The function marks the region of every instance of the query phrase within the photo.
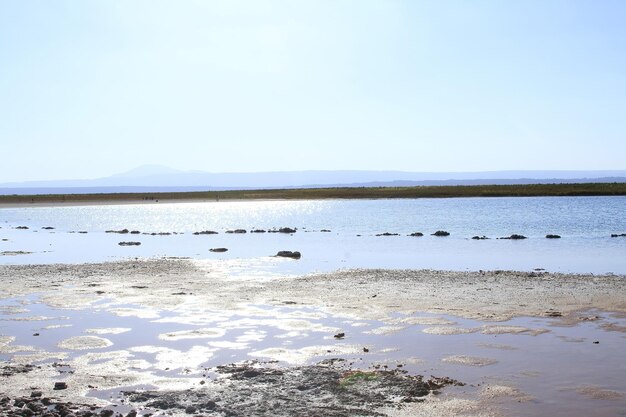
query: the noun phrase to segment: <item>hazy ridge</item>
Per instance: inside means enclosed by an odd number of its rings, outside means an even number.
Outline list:
[[[369,171],[361,170],[260,172],[261,173],[214,173],[198,171],[181,171],[166,167],[152,165],[140,167],[127,172],[106,177],[93,179],[65,180],[49,180],[5,183],[0,185],[0,195],[23,194],[57,194],[137,192],[180,192],[290,188],[351,187],[398,187],[421,186],[544,184],[573,183],[603,183],[626,182],[626,171],[496,171],[474,172],[439,172]]]

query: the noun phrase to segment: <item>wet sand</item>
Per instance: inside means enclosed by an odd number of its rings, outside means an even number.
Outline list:
[[[298,276],[233,276],[229,274],[230,262],[196,261],[181,259],[159,259],[76,265],[26,265],[0,266],[0,296],[4,298],[44,291],[43,299],[52,306],[77,308],[89,305],[104,294],[119,301],[157,308],[174,308],[191,300],[211,309],[232,310],[243,304],[290,304],[319,306],[332,313],[353,315],[367,319],[388,319],[392,313],[429,312],[453,314],[463,317],[497,321],[519,316],[565,316],[568,320],[577,321],[576,312],[595,308],[608,311],[626,312],[626,278],[618,275],[594,275],[504,271],[470,272],[420,270],[344,270],[333,273]]]
[[[569,410],[558,402],[570,401],[589,415],[610,415],[626,404],[625,387],[611,371],[620,372],[620,352],[625,345],[626,278],[622,276],[571,275],[533,272],[467,272],[399,270],[350,270],[302,276],[236,274],[233,262],[156,259],[95,264],[0,266],[0,345],[2,393],[14,402],[5,404],[5,411],[34,392],[63,403],[71,402],[102,407],[126,414],[132,410],[209,415],[305,415],[306,408],[322,415],[523,415]],[[593,378],[579,380],[570,370],[557,385],[559,369],[542,369],[537,350],[550,362],[552,356],[591,358],[589,363],[579,363],[582,372],[598,372]],[[554,386],[555,405],[536,396],[537,377]],[[439,385],[424,386],[431,372],[439,378]],[[253,361],[226,370],[222,367],[245,358]],[[240,401],[261,390],[257,401]],[[67,388],[54,390],[54,382],[67,382]],[[393,391],[401,385],[406,391]],[[316,391],[306,387],[323,387]]]

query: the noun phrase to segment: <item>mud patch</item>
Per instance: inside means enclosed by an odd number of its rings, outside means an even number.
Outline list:
[[[585,386],[576,388],[576,392],[577,392],[587,398],[597,400],[618,400],[624,398],[625,394],[621,392],[606,389],[596,386]]]
[[[429,334],[442,335],[453,335],[474,333],[477,332],[477,329],[469,328],[464,328],[448,326],[439,326],[437,327],[429,327],[422,330],[422,332]]]
[[[34,252],[24,251],[2,251],[1,253],[0,251],[0,256],[15,256],[32,254]]]
[[[85,330],[86,333],[102,335],[108,334],[112,334],[114,335],[129,332],[133,329],[129,328],[92,328]]]
[[[446,325],[453,325],[457,323],[453,321],[442,317],[408,317],[390,321],[393,323],[411,325],[425,325],[429,326]]]
[[[225,330],[221,329],[211,328],[203,328],[201,329],[197,329],[181,331],[172,332],[166,333],[159,335],[159,339],[163,340],[174,341],[189,339],[215,338],[224,336]]]
[[[95,336],[76,336],[65,339],[58,343],[58,347],[63,349],[78,350],[99,349],[108,347],[112,345],[112,342],[108,339]]]
[[[509,334],[526,334],[536,336],[544,333],[548,333],[550,331],[546,329],[533,329],[521,326],[490,325],[482,327],[481,333],[486,335]]]
[[[533,397],[526,394],[517,388],[509,386],[503,385],[487,385],[481,390],[480,395],[483,398],[489,399],[506,398],[512,398],[520,402],[525,402],[533,400]]]
[[[489,358],[478,357],[461,355],[453,355],[442,359],[443,362],[447,363],[460,365],[480,367],[494,364],[498,362],[497,360]]]
[[[480,343],[476,345],[479,347],[494,349],[505,350],[510,350],[508,351],[514,350],[518,350],[518,348],[513,346],[504,344],[488,343]]]
[[[405,329],[407,327],[397,326],[382,326],[375,329],[370,330],[365,332],[366,334],[379,335],[391,335],[399,332]]]

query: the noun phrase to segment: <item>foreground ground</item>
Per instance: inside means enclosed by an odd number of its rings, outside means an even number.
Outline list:
[[[549,381],[561,371],[566,385],[594,415],[611,415],[626,403],[624,388],[611,372],[620,373],[619,349],[624,347],[623,327],[626,310],[626,278],[619,276],[565,275],[540,272],[457,272],[397,270],[352,270],[298,277],[234,274],[236,263],[200,262],[181,259],[161,259],[77,265],[0,266],[0,309],[4,325],[0,325],[1,393],[0,410],[9,415],[35,415],[50,411],[62,415],[106,415],[110,412],[202,415],[533,415],[533,403],[543,403],[520,386],[539,386],[537,378]],[[584,372],[607,373],[581,382],[574,373],[553,369],[540,371],[520,365],[520,357],[533,363],[533,349],[543,350],[549,362],[554,357],[588,358],[590,363],[577,363]],[[556,346],[548,337],[554,323],[564,329],[585,328],[594,339],[561,335],[564,342]],[[496,353],[479,356],[475,344]],[[449,351],[444,358],[436,356],[443,345]],[[544,411],[561,409],[543,401]],[[510,321],[521,317],[531,318],[525,323]],[[523,376],[535,382],[515,381]],[[513,407],[522,401],[526,408]]]

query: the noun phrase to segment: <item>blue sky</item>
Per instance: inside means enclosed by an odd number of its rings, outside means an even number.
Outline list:
[[[243,172],[312,169],[344,169],[434,171],[477,171],[515,169],[626,169],[626,1],[529,0],[525,1],[380,1],[361,0],[291,1],[25,0],[0,0],[0,182],[39,179],[86,178],[105,176],[146,164],[219,172]]]

